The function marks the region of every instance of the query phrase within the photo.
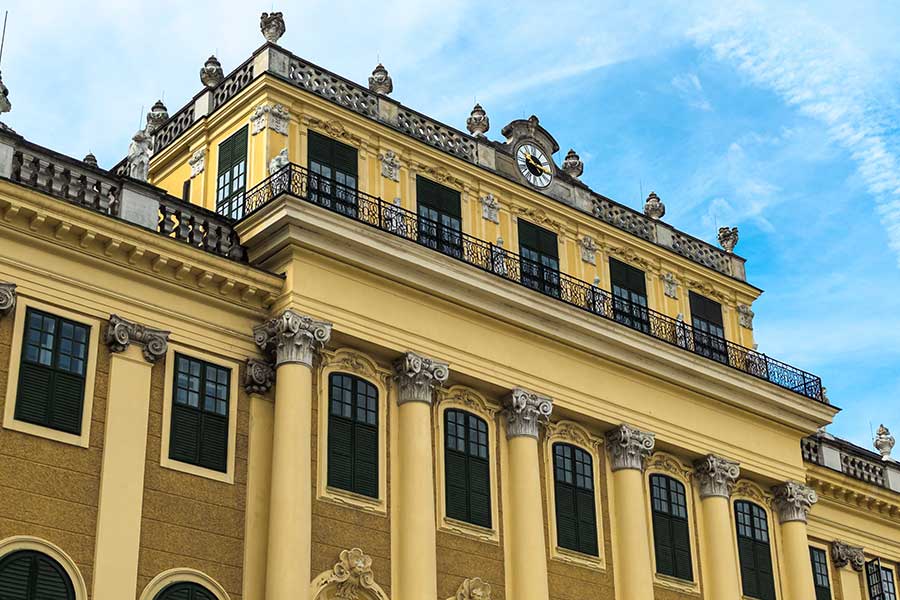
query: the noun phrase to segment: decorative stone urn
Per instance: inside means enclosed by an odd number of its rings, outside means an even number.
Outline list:
[[[466,121],[468,131],[477,137],[483,137],[490,127],[490,122],[486,112],[480,104],[476,103]]]
[[[645,202],[644,209],[644,214],[655,220],[661,219],[666,214],[666,208],[663,202],[659,198],[655,192],[651,191]]]
[[[584,169],[584,165],[578,154],[572,149],[570,149],[567,154],[563,162],[561,169],[573,178],[577,178],[581,176]]]
[[[718,233],[718,240],[720,244],[727,253],[732,253],[738,242],[739,238],[738,227],[720,227]]]
[[[221,64],[215,56],[211,54],[200,71],[200,78],[203,85],[209,88],[213,88],[223,81],[224,77],[224,73]]]
[[[895,444],[895,439],[887,428],[881,423],[876,433],[873,444],[876,449],[882,456],[882,460],[886,461],[891,460],[890,454]]]
[[[152,136],[159,128],[161,125],[169,119],[169,114],[165,105],[162,100],[158,100],[152,107],[146,116],[146,128],[147,134]]]
[[[286,30],[282,12],[274,12],[270,13],[262,12],[260,20],[260,30],[267,42],[275,44],[282,37]]]
[[[383,64],[379,62],[368,79],[369,89],[375,93],[385,95],[390,94],[393,90],[393,86],[392,79]]]

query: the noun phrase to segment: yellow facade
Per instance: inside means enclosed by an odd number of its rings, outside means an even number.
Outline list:
[[[535,121],[513,122],[508,145],[454,131],[378,94],[318,69],[319,86],[302,74],[318,68],[271,43],[157,128],[147,184],[52,153],[8,131],[0,131],[0,284],[0,306],[10,308],[0,320],[0,389],[5,390],[0,433],[0,582],[5,558],[26,550],[50,557],[67,573],[76,600],[130,597],[157,600],[180,585],[194,584],[216,599],[603,599],[750,598],[741,559],[738,505],[753,505],[766,516],[774,598],[810,600],[817,597],[809,548],[824,549],[831,599],[869,598],[866,562],[878,558],[895,579],[900,558],[900,466],[817,431],[836,416],[816,378],[794,388],[758,370],[747,310],[761,291],[744,281],[743,260],[594,195],[572,174],[553,164],[557,179],[548,190],[537,189],[499,167],[522,130],[534,143],[555,144]],[[17,417],[30,309],[88,326],[80,434],[67,433]],[[371,496],[333,486],[331,377],[335,374],[372,385],[377,429],[368,462],[377,466]],[[222,369],[227,413],[221,469],[177,458],[180,359]],[[396,229],[394,206],[417,213],[420,177],[458,192],[465,252],[488,248],[488,269],[411,239]],[[483,424],[484,500],[480,520],[454,517],[449,416],[455,410]],[[356,151],[356,190],[352,215],[315,200],[308,168],[311,134],[338,141]],[[564,547],[555,453],[562,447],[579,450],[591,483],[587,531],[597,549],[585,552]],[[653,486],[655,474],[682,486],[688,543],[679,556],[691,566],[679,578],[663,572]],[[653,330],[631,327],[576,293],[611,299],[611,257],[643,271]],[[559,273],[551,293],[540,293],[504,269],[518,267],[520,222],[539,226],[557,237]],[[244,213],[235,222],[216,216],[223,143],[246,126]],[[690,291],[720,303],[727,358],[697,350]],[[270,164],[283,150],[293,165],[270,176]],[[121,167],[134,176],[132,155]],[[578,204],[593,197],[595,212]]]

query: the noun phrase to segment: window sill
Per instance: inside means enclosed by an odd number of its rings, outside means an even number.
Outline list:
[[[605,571],[605,563],[602,556],[594,556],[563,548],[557,546],[553,546],[551,554],[551,560],[561,562],[569,565],[573,565],[587,568],[598,571]]]
[[[386,502],[380,498],[374,498],[346,490],[326,486],[320,492],[317,499],[345,507],[350,507],[381,516],[386,516],[387,512]]]
[[[684,593],[700,596],[700,591],[698,583],[681,579],[663,574],[654,573],[654,583],[658,586]]]
[[[159,464],[164,468],[185,473],[228,484],[233,486],[234,480],[233,472],[222,472],[192,464],[183,462],[164,456]]]
[[[500,543],[499,532],[496,528],[487,528],[444,516],[442,520],[439,530],[464,536],[479,541],[491,543],[497,545]]]
[[[23,421],[12,418],[6,420],[3,424],[3,428],[10,430],[48,439],[58,442],[84,448],[89,448],[89,434],[85,432],[81,434],[74,434],[61,431],[52,428]]]

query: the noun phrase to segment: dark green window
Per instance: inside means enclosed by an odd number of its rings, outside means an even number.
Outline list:
[[[646,281],[644,272],[623,262],[610,257],[610,269],[612,289],[614,298],[614,316],[617,321],[626,325],[631,328],[649,332],[650,327],[647,303]]]
[[[248,128],[245,126],[219,145],[218,156],[218,172],[217,183],[216,212],[235,219],[239,219],[243,216],[244,204],[244,195],[246,184]]]
[[[691,317],[694,332],[693,336],[695,351],[700,354],[726,364],[728,363],[728,356],[725,338],[721,304],[693,292],[688,295],[690,299]]]
[[[470,413],[453,408],[444,412],[445,438],[445,488],[447,517],[487,528],[492,526],[490,480],[490,456],[488,442],[488,427],[486,421]]]
[[[766,600],[775,600],[775,592],[768,524],[765,510],[757,505],[746,501],[736,501],[735,506],[738,545],[743,592],[745,596]]]
[[[18,420],[77,435],[81,434],[89,327],[72,321],[29,308],[26,314],[17,396],[14,417]]]
[[[417,177],[417,185],[418,229],[419,243],[448,255],[458,258],[462,257],[460,192],[421,177]]]
[[[354,217],[357,215],[357,180],[358,168],[357,149],[317,133],[310,131],[308,135],[309,171],[309,182],[308,199],[331,210]]]
[[[557,443],[553,447],[557,543],[559,547],[594,556],[598,556],[596,511],[592,456],[581,448],[569,444]]]
[[[874,559],[866,563],[866,577],[870,600],[897,600],[896,589],[893,571],[889,568],[883,566],[880,559]]]
[[[230,386],[230,369],[180,354],[175,354],[175,375],[173,383],[173,400],[171,424],[169,458],[222,472],[227,471],[228,433]]]
[[[810,547],[809,549],[815,589],[816,600],[831,600],[831,595],[827,556],[825,551],[818,548]]]
[[[0,600],[74,600],[75,595],[72,583],[62,566],[50,557],[38,552],[29,550],[14,552],[0,559]]]
[[[374,385],[360,378],[345,373],[332,373],[329,379],[328,479],[328,486],[353,492],[373,498],[378,498],[379,486],[378,417],[378,392]]]
[[[685,486],[680,482],[670,477],[654,473],[650,478],[650,483],[656,569],[658,573],[688,581],[693,581],[692,559]]]
[[[216,597],[206,589],[195,583],[184,582],[172,584],[155,596],[154,600],[216,600]]]
[[[519,219],[518,224],[518,232],[521,260],[521,281],[524,285],[548,295],[559,297],[559,270],[558,243],[556,234],[540,227]]]

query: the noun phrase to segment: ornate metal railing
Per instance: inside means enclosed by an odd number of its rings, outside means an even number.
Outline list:
[[[760,353],[694,328],[689,324],[612,295],[607,291],[560,272],[530,261],[503,247],[445,227],[441,224],[378,198],[323,178],[291,163],[245,193],[245,218],[282,194],[293,196],[392,234],[425,246],[509,281],[519,284],[593,314],[614,321],[662,341],[765,380],[809,398],[824,402],[820,378]]]

